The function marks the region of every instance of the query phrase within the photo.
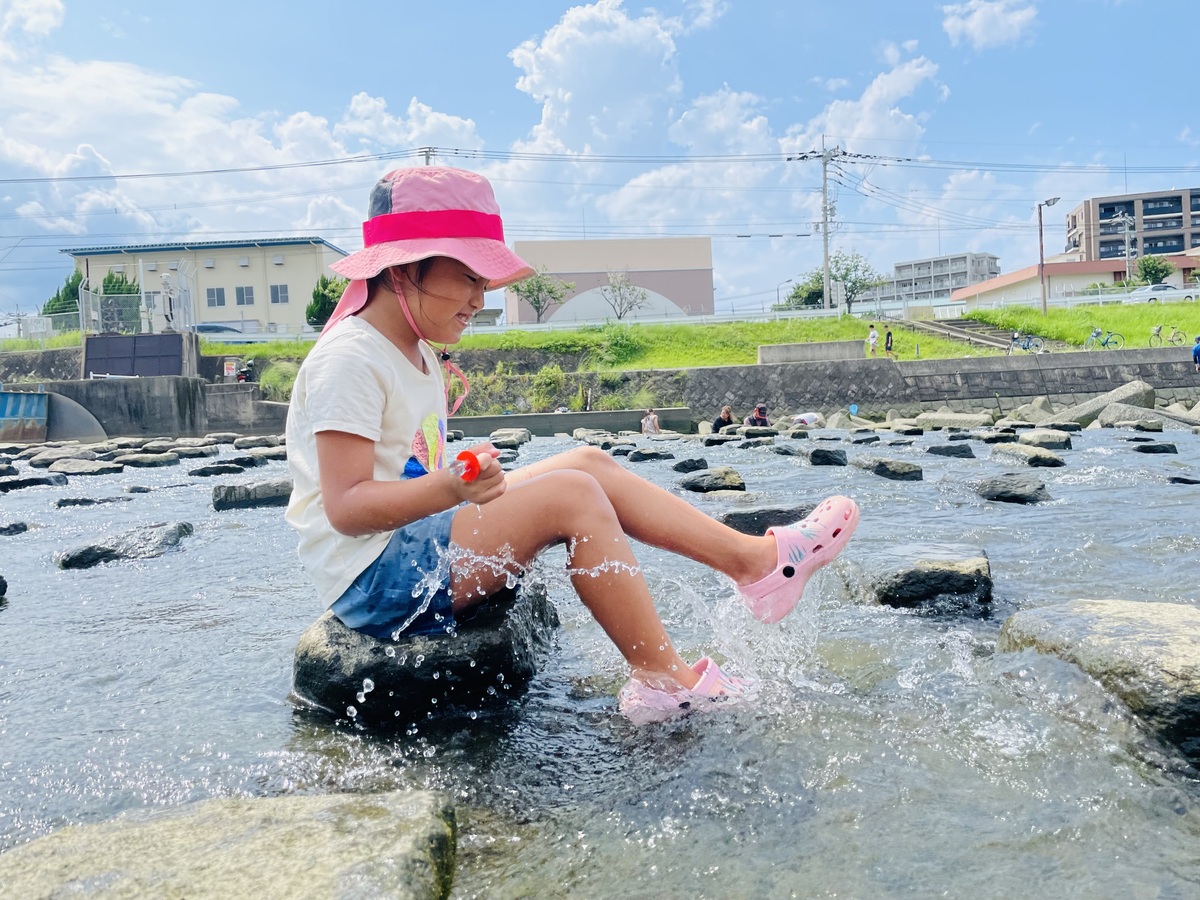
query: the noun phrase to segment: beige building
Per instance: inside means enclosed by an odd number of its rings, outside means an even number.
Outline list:
[[[1121,260],[1123,278],[1127,250],[1132,272],[1139,256],[1176,254],[1200,247],[1200,188],[1096,197],[1085,201],[1066,215],[1066,252],[1081,251],[1085,260]]]
[[[85,288],[98,294],[108,272],[121,274],[141,287],[141,331],[154,331],[194,329],[203,332],[239,331],[245,333],[301,334],[313,330],[305,323],[305,311],[320,275],[335,276],[328,266],[345,256],[345,252],[316,236],[245,241],[204,241],[66,249],[62,251],[74,258],[76,269],[85,275]],[[84,329],[95,332],[125,330],[105,320],[109,306],[89,303],[84,297]],[[126,312],[119,313],[123,323],[128,320]]]
[[[1045,264],[1047,306],[1068,305],[1096,297],[1096,291],[1088,292],[1087,287],[1094,284],[1113,284],[1125,278],[1124,258],[1119,260],[1065,261],[1048,260]],[[951,299],[955,304],[964,304],[966,312],[978,308],[994,308],[1007,305],[1041,305],[1041,286],[1037,264],[1021,269],[953,292]],[[1165,257],[1176,269],[1168,281],[1181,289],[1193,284],[1193,274],[1200,271],[1200,256],[1181,255]],[[1181,290],[1180,298],[1194,295]]]
[[[712,315],[714,308],[711,239],[707,237],[643,239],[546,241],[517,241],[513,250],[536,269],[575,285],[562,304],[543,312],[542,322],[600,322],[617,318],[602,291],[610,282],[610,274],[625,275],[630,284],[646,291],[646,304],[624,316],[624,321],[670,317]],[[505,320],[508,325],[537,322],[535,311],[509,288],[505,295]]]

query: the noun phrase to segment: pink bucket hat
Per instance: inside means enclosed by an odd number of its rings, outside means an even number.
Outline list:
[[[454,168],[426,166],[393,170],[382,177],[371,190],[367,220],[362,224],[364,248],[329,266],[333,271],[352,280],[367,280],[389,267],[437,256],[453,257],[487,280],[488,289],[502,288],[535,274],[533,269],[506,246],[500,213],[490,184],[482,175]]]

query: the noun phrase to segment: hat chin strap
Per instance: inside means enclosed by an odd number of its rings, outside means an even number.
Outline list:
[[[402,284],[397,280],[394,266],[388,270],[391,287],[398,300],[401,309],[409,326],[418,339],[426,343],[432,348],[437,349],[424,335],[415,322],[410,310]],[[463,388],[463,392],[454,402],[453,406],[448,411],[447,418],[454,415],[465,400],[469,393],[469,382],[461,371],[451,360],[446,344],[437,352],[448,374],[452,374],[457,377]],[[449,403],[449,382],[445,384],[447,406]]]

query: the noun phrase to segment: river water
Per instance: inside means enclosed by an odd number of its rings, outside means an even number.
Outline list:
[[[551,656],[518,707],[508,715],[397,739],[314,720],[288,703],[293,648],[301,632],[320,614],[279,509],[213,512],[210,479],[187,477],[188,464],[0,494],[0,524],[27,521],[28,533],[0,538],[0,572],[10,584],[0,613],[0,852],[66,825],[100,821],[128,809],[171,806],[217,796],[436,788],[455,798],[460,832],[455,897],[926,897],[1200,897],[1200,784],[1195,770],[1143,732],[1122,705],[1074,666],[1035,653],[997,654],[999,625],[1014,611],[1083,597],[1197,603],[1200,486],[1167,483],[1170,474],[1200,476],[1200,435],[1168,432],[1179,454],[1136,454],[1125,431],[1076,434],[1064,469],[1035,469],[1054,499],[1034,507],[987,503],[972,492],[973,479],[1013,469],[976,442],[974,460],[927,456],[931,433],[909,446],[835,447],[921,463],[924,482],[894,483],[856,468],[817,468],[767,451],[656,444],[741,471],[749,489],[744,501],[689,496],[715,515],[742,505],[798,504],[837,492],[858,500],[863,520],[840,565],[843,570],[918,557],[924,547],[983,550],[991,560],[996,596],[990,617],[934,618],[865,604],[832,567],[817,575],[797,612],[779,626],[761,626],[740,608],[728,583],[696,564],[644,547],[638,552],[669,629],[687,659],[714,652],[765,683],[756,703],[663,726],[633,727],[615,711],[615,694],[626,675],[620,658],[556,572],[564,557],[554,550],[543,560],[563,623]],[[196,533],[161,558],[76,571],[58,570],[54,553],[144,524],[192,522]],[[657,484],[676,490],[669,462],[628,463]],[[520,452],[529,461],[575,445],[565,438],[535,440]],[[128,502],[58,509],[56,499],[126,497]],[[285,462],[237,476],[247,482],[285,474]]]

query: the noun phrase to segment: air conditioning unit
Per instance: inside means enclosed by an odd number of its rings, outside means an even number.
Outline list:
[[[203,266],[208,269],[215,268],[215,258],[207,258],[203,260]]]
[[[243,256],[239,258],[238,263],[240,267],[249,267],[249,256]]]
[[[273,264],[277,266],[282,266],[284,263],[284,257],[281,253],[273,256]]]
[[[146,271],[157,271],[158,266],[156,262],[150,262],[145,264]]]

